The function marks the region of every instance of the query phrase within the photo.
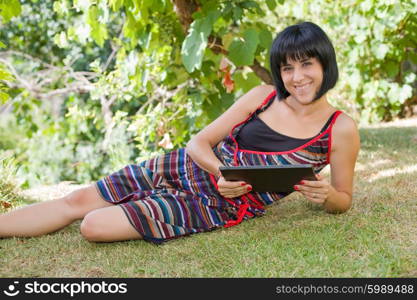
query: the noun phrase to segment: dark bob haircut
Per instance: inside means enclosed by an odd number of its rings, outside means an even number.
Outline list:
[[[315,101],[322,97],[326,92],[334,87],[338,79],[338,68],[334,48],[330,40],[324,31],[316,24],[309,22],[303,22],[286,28],[277,35],[271,46],[270,59],[270,65],[275,87],[277,91],[278,99],[282,100],[289,96],[289,92],[285,88],[281,76],[280,70],[282,65],[287,63],[287,59],[296,60],[313,57],[318,59],[323,69],[323,79],[321,87],[313,101]]]

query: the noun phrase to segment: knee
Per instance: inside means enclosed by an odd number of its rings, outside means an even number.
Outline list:
[[[68,214],[75,218],[76,219],[81,219],[89,210],[91,200],[88,194],[88,190],[87,188],[83,188],[72,192],[63,198],[63,200],[66,205]]]
[[[92,242],[97,241],[101,241],[103,237],[104,234],[103,225],[98,217],[98,215],[94,210],[86,215],[81,223],[80,228],[81,235],[87,240]]]
[[[74,207],[79,207],[85,205],[87,201],[86,194],[86,189],[84,188],[73,191],[64,197],[64,201],[70,206],[76,208]]]

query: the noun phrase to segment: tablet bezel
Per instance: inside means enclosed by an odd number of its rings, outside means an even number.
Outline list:
[[[253,192],[280,192],[282,193],[294,191],[294,185],[298,184],[302,180],[317,180],[316,178],[311,164],[298,164],[296,165],[262,165],[240,166],[221,166],[219,169],[223,177],[228,181],[243,181],[251,185]]]

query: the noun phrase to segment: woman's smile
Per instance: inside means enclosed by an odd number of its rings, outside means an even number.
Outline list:
[[[310,82],[300,85],[294,85],[294,87],[297,93],[302,94],[303,94],[309,91],[311,86],[312,82]]]

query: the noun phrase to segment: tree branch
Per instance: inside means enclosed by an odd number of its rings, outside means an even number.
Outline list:
[[[43,100],[51,100],[58,96],[66,95],[73,92],[78,93],[83,93],[91,91],[94,87],[93,83],[90,82],[91,78],[96,78],[97,74],[90,72],[74,72],[70,65],[60,67],[52,65],[30,55],[16,51],[8,51],[0,52],[0,60],[10,71],[16,80],[4,82],[10,88],[24,89],[30,93],[32,97]],[[22,57],[32,62],[37,62],[40,66],[44,67],[44,69],[26,74],[19,74],[18,70],[16,70],[10,60],[13,55]],[[50,85],[54,86],[57,81],[63,81],[63,87],[58,88],[52,90],[46,86]]]
[[[254,63],[251,67],[250,65],[251,68],[254,72],[261,80],[267,84],[272,85],[273,85],[273,82],[272,77],[269,71],[270,70],[268,70],[262,66],[260,64],[256,59],[254,59]]]
[[[178,92],[185,87],[189,85],[189,81],[185,81],[185,82],[179,85],[174,89],[169,91],[164,88],[161,86],[156,87],[151,97],[142,105],[138,111],[138,114],[142,114],[147,106],[148,106],[154,102],[159,100],[160,102],[160,99],[167,99],[171,98]]]
[[[187,33],[191,24],[193,21],[192,14],[198,10],[199,8],[198,3],[194,0],[173,0],[174,7],[177,15],[183,28],[185,33]]]
[[[112,42],[111,45],[112,51],[105,64],[103,67],[103,72],[105,72],[109,66],[111,62],[114,58],[121,46],[115,45],[114,46]],[[119,35],[118,33],[118,38],[119,40],[122,39],[123,35],[123,30],[120,30]],[[124,22],[125,21],[121,22],[124,23]]]

